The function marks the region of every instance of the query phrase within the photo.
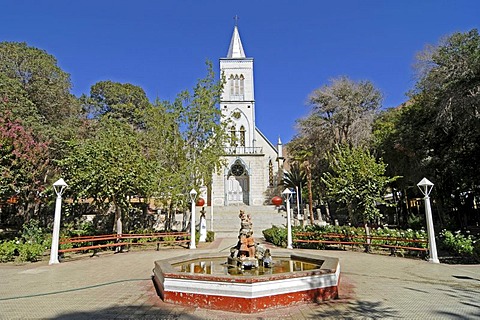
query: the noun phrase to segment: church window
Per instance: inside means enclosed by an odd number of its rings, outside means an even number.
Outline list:
[[[235,88],[234,89],[234,93],[235,95],[239,95],[240,94],[239,91],[239,81],[240,83],[239,78],[237,74],[234,79],[234,84]]]
[[[272,160],[269,160],[268,171],[269,169],[269,186],[272,187],[274,186],[273,168]]]
[[[236,130],[235,126],[232,126],[230,129],[230,141],[231,139],[230,143],[232,146],[236,146]]]
[[[245,146],[245,127],[242,125],[240,128],[240,146]]]
[[[244,168],[240,163],[236,163],[232,166],[231,171],[231,173],[236,176],[240,176],[244,174]]]
[[[229,78],[230,90],[230,95],[235,96],[243,96],[244,92],[244,82],[245,78],[241,73],[240,77],[238,74],[235,75],[231,74]]]
[[[239,95],[243,95],[244,93],[244,76],[242,75],[240,75],[239,82]]]
[[[230,85],[230,95],[234,95],[234,75],[232,75],[234,74],[230,75],[229,79]]]

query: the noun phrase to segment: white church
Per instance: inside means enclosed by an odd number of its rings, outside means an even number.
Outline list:
[[[277,148],[267,139],[255,125],[255,104],[253,58],[247,58],[240,37],[237,24],[235,25],[226,58],[220,58],[220,74],[224,76],[226,81],[221,99],[220,106],[224,120],[228,123],[228,133],[230,140],[225,147],[225,161],[227,165],[213,174],[213,180],[209,199],[214,206],[260,206],[270,204],[272,193],[277,185],[278,173],[283,166],[282,145],[279,138]]]

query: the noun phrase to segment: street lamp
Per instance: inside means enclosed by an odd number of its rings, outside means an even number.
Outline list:
[[[196,249],[195,240],[195,210],[197,191],[194,189],[192,189],[189,194],[190,194],[191,204],[191,239],[189,249]]]
[[[59,235],[61,215],[61,209],[62,195],[65,190],[68,186],[62,178],[61,178],[53,184],[54,191],[57,195],[56,202],[54,220],[54,224],[52,237],[51,252],[50,256],[49,265],[55,264],[59,264],[58,255],[59,239]]]
[[[430,256],[428,261],[432,263],[439,263],[436,246],[433,222],[429,194],[433,188],[434,184],[424,177],[417,185],[424,196],[426,217],[427,223],[427,229],[429,249]]]
[[[286,203],[287,217],[287,249],[293,249],[292,242],[291,220],[290,211],[290,200],[292,192],[289,188],[287,188],[281,193],[284,195]]]

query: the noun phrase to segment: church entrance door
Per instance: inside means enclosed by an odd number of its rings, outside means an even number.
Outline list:
[[[233,176],[233,175],[228,178],[227,199],[229,205],[233,205],[248,204],[248,192],[249,188],[248,181],[248,176]]]

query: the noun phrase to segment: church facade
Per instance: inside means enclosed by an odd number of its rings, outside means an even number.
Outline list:
[[[214,206],[246,205],[253,206],[259,206],[269,204],[272,193],[278,182],[277,178],[283,164],[281,139],[276,147],[267,139],[255,125],[255,106],[253,58],[248,58],[245,54],[237,26],[235,26],[226,58],[220,58],[220,74],[224,76],[226,81],[221,99],[220,106],[224,121],[227,121],[227,131],[229,140],[225,147],[225,160],[226,166],[217,170],[213,175],[210,198]]]

